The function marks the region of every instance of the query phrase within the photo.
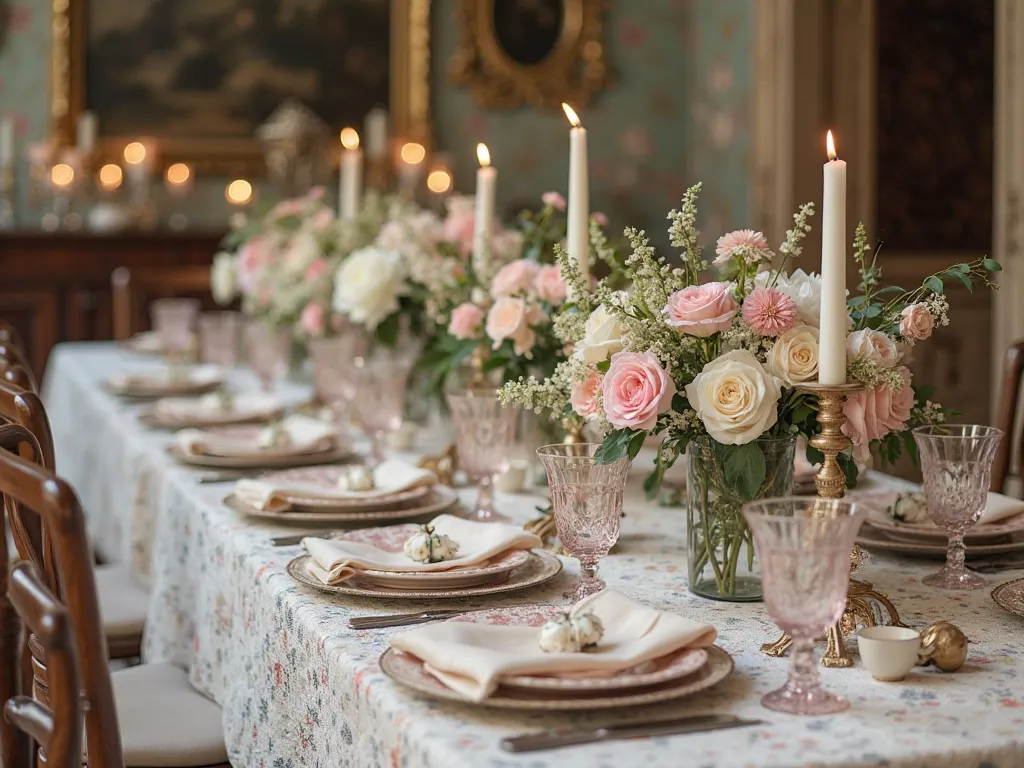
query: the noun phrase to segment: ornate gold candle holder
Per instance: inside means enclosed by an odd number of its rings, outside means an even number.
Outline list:
[[[845,476],[836,457],[853,443],[841,430],[845,420],[842,407],[845,397],[862,389],[862,384],[854,382],[833,386],[811,383],[800,385],[800,390],[817,396],[819,404],[817,419],[822,431],[809,440],[810,444],[824,454],[824,459],[815,479],[818,498],[839,499],[845,497],[846,483]],[[826,632],[827,648],[821,660],[822,665],[828,667],[850,667],[854,663],[845,646],[844,635],[854,632],[858,625],[875,626],[880,618],[888,618],[890,624],[902,626],[897,610],[885,595],[874,590],[870,583],[851,579],[848,591],[846,608],[839,622]],[[776,641],[762,645],[761,649],[765,654],[776,657],[783,656],[793,640],[788,636],[784,635]],[[856,573],[868,555],[856,544],[851,553],[851,573]]]

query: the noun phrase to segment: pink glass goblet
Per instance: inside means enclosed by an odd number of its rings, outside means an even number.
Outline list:
[[[743,513],[752,530],[761,564],[764,600],[769,615],[779,628],[793,639],[788,679],[783,687],[765,695],[760,702],[766,708],[791,714],[818,715],[839,712],[850,707],[846,700],[822,689],[814,656],[814,642],[842,616],[846,604],[850,569],[850,556],[855,538],[866,512],[860,504],[851,501],[810,498],[782,497],[749,503],[744,506]]]
[[[599,463],[595,457],[601,444],[580,443],[546,445],[536,451],[546,470],[556,528],[562,546],[580,562],[580,577],[571,598],[574,602],[604,589],[606,583],[597,575],[599,560],[608,553],[619,537],[624,490],[631,462],[624,458],[611,463]]]
[[[309,339],[308,346],[313,365],[313,376],[314,390],[319,401],[330,409],[336,423],[340,426],[347,423],[356,393],[355,361],[366,356],[367,337],[358,329],[347,329],[334,336]]]
[[[154,329],[159,340],[161,349],[171,362],[183,363],[192,349],[194,330],[200,303],[197,299],[185,298],[170,298],[154,300],[149,307]]]
[[[356,358],[352,368],[355,382],[354,419],[371,443],[370,464],[376,467],[386,459],[386,441],[389,434],[402,426],[403,421],[406,389],[409,376],[414,361],[406,355],[395,351],[378,351],[368,356]]]
[[[498,399],[496,389],[480,388],[451,392],[446,395],[452,416],[460,465],[470,479],[479,489],[470,517],[475,520],[484,522],[508,520],[494,506],[493,479],[508,470],[516,429],[518,410],[510,406],[503,406]]]
[[[239,341],[243,320],[241,313],[228,311],[202,313],[199,317],[200,358],[202,362],[230,368],[238,364]]]
[[[965,568],[964,533],[979,520],[986,508],[993,460],[1003,432],[997,428],[979,425],[945,425],[921,426],[912,432],[920,453],[923,475],[923,486],[929,514],[933,522],[948,534],[947,562],[941,570],[924,578],[924,584],[945,589],[975,589],[987,585],[986,580]]]
[[[292,337],[287,329],[279,329],[259,321],[252,321],[245,327],[246,350],[248,363],[258,378],[263,390],[269,393],[274,391],[278,383],[284,376],[288,369]]]

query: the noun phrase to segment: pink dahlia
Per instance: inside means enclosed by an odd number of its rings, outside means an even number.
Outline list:
[[[764,235],[760,232],[748,229],[741,229],[726,234],[718,239],[716,249],[717,258],[715,260],[715,264],[721,264],[729,260],[741,249],[747,251],[744,255],[745,259],[750,257],[749,251],[761,251],[765,253],[770,253],[769,245]]]
[[[776,337],[788,330],[796,323],[798,312],[794,301],[775,288],[758,287],[745,298],[742,307],[742,315],[745,322],[754,330],[763,336]]]

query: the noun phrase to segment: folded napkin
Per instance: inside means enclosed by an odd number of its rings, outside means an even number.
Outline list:
[[[112,375],[108,380],[111,385],[118,388],[162,388],[179,384],[198,385],[207,384],[222,380],[223,377],[219,368],[209,365],[191,366],[179,374],[168,367],[146,371],[125,372]]]
[[[267,478],[239,480],[235,487],[235,495],[246,504],[265,510],[281,501],[282,494],[300,494],[305,497],[326,500],[371,499],[382,498],[417,487],[437,484],[437,477],[432,471],[416,467],[397,460],[387,460],[373,470],[374,489],[366,491],[344,490],[338,487],[292,481],[276,481],[272,476]]]
[[[185,454],[225,456],[235,458],[256,458],[270,454],[279,455],[303,454],[329,449],[338,437],[335,427],[319,420],[300,415],[292,415],[283,420],[282,426],[292,440],[289,446],[262,448],[249,436],[245,437],[213,433],[196,429],[185,429],[176,433],[175,442]]]
[[[224,409],[222,395],[215,393],[208,394],[198,398],[164,398],[153,404],[153,412],[160,416],[175,419],[208,419],[212,421],[220,419],[242,420],[274,412],[281,408],[281,402],[275,395],[259,392],[234,394],[229,411]]]
[[[713,626],[696,622],[679,615],[647,607],[614,590],[605,590],[579,602],[569,613],[594,613],[602,622],[606,633],[594,649],[578,653],[544,653],[538,648],[539,627],[499,626],[452,621],[429,625],[392,636],[390,646],[420,658],[430,673],[450,688],[474,701],[481,701],[491,694],[505,675],[534,675],[613,676],[619,671],[687,647],[706,647],[713,643],[718,633]]]
[[[479,563],[510,549],[528,549],[544,545],[540,538],[518,526],[499,523],[481,523],[443,514],[430,521],[435,533],[448,535],[459,546],[456,558],[438,563],[421,563],[411,560],[402,552],[387,551],[368,544],[342,540],[330,540],[310,537],[303,539],[302,544],[315,562],[312,572],[326,584],[337,584],[356,574],[360,570],[376,570],[394,572],[433,572],[449,570]]]
[[[978,525],[992,524],[1001,522],[1018,515],[1024,513],[1024,500],[1018,499],[990,491],[987,495],[987,508],[978,521]],[[866,492],[862,494],[855,490],[848,494],[848,498],[856,499],[861,496],[870,509],[869,517],[890,522],[894,521],[887,511],[900,495],[896,492]],[[918,527],[939,529],[929,518],[921,523],[904,523],[908,525],[915,525]]]

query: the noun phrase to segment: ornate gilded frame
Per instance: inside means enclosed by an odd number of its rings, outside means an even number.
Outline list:
[[[391,0],[390,63],[390,115],[392,136],[405,140],[416,140],[429,148],[433,143],[430,108],[430,0]],[[52,0],[51,122],[53,137],[58,147],[74,145],[77,118],[85,103],[85,34],[88,3],[102,0]],[[156,136],[160,143],[161,158],[168,163],[191,162],[198,173],[218,174],[263,175],[266,171],[262,153],[254,138],[220,139],[166,139]],[[99,149],[102,155],[115,157],[128,137],[101,138]]]
[[[458,21],[461,31],[460,43],[449,64],[451,83],[468,86],[480,107],[512,108],[526,104],[541,108],[557,109],[562,101],[583,106],[606,85],[608,76],[603,38],[607,0],[563,0],[564,12],[561,34],[551,54],[537,65],[527,65],[514,61],[502,47],[494,27],[494,0],[459,0]]]

